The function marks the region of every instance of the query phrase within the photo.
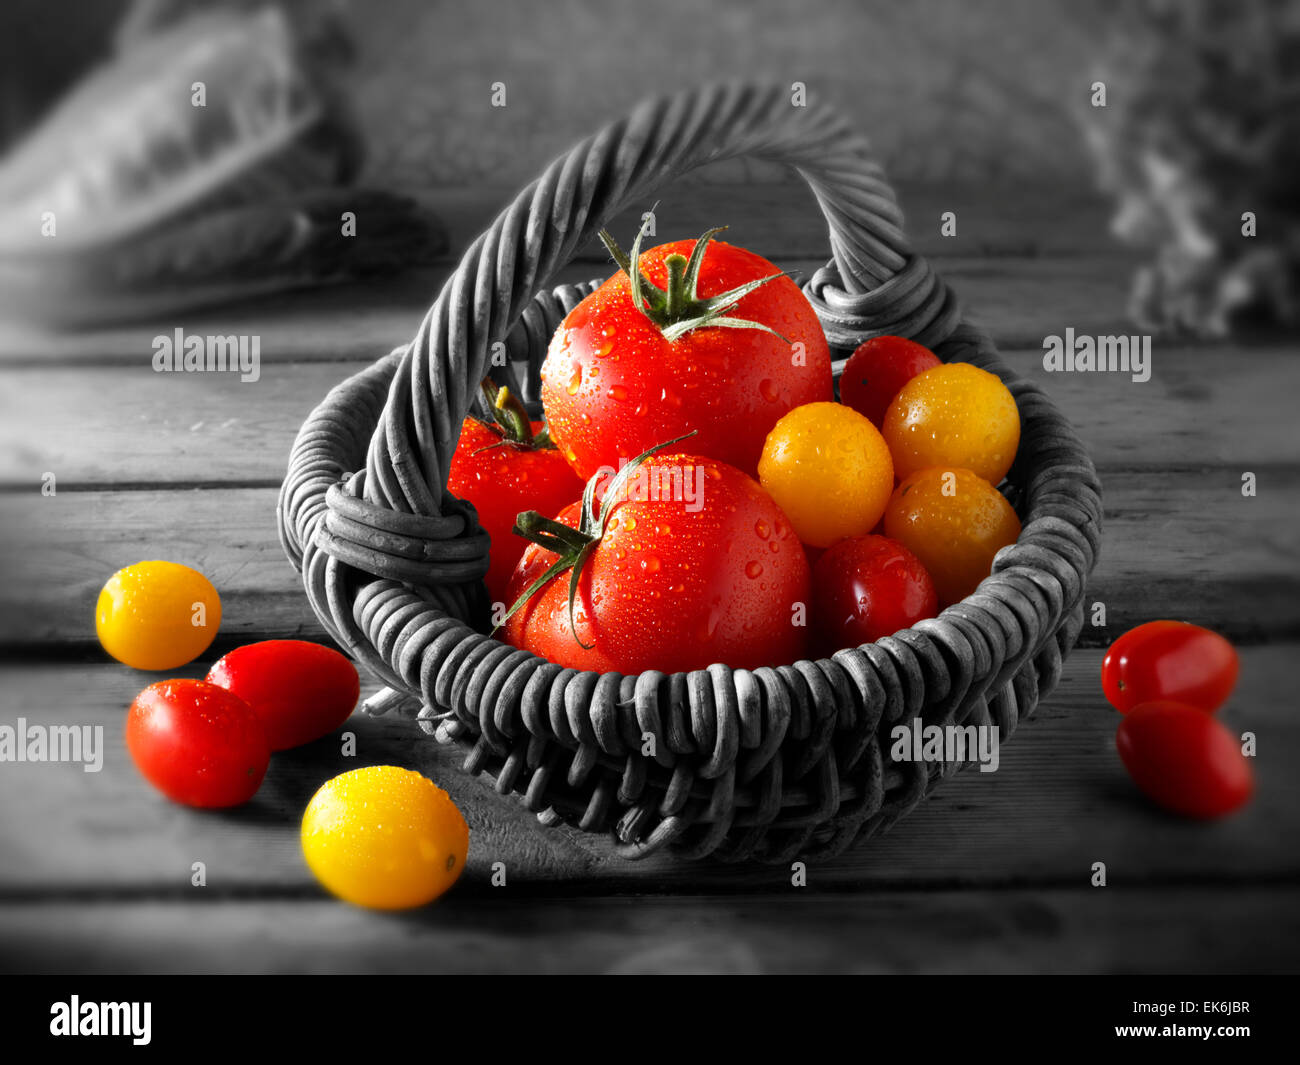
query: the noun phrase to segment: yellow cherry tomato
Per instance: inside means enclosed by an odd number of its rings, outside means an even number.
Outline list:
[[[941,605],[952,605],[973,592],[981,580],[990,574],[993,558],[999,549],[1016,541],[1021,530],[1020,521],[1009,503],[989,482],[966,469],[936,467],[919,471],[906,478],[895,490],[885,514],[885,535],[907,546],[932,576]]]
[[[767,436],[759,464],[760,482],[788,517],[795,532],[805,544],[823,548],[849,537],[870,533],[882,516],[894,483],[894,466],[884,439],[868,418],[851,408],[834,402],[817,402],[796,407],[781,418]]]
[[[194,660],[209,647],[221,623],[221,605],[218,593],[206,577],[190,567],[167,561],[144,561],[121,569],[111,576],[99,594],[96,611],[96,632],[103,648],[115,659],[136,669],[156,671],[176,668]]]
[[[1020,438],[1019,412],[1014,397],[997,376],[967,363],[950,363],[922,372],[908,382],[895,397],[885,415],[882,431],[893,457],[898,478],[903,479],[921,469],[940,465],[969,469],[995,486],[1003,479],[1013,463]]]
[[[307,864],[322,885],[341,899],[371,909],[396,910],[424,905],[443,894],[455,883],[465,867],[469,840],[468,825],[446,792],[417,772],[391,766],[371,766],[346,772],[327,781],[315,794],[304,813],[301,830],[302,847]]]

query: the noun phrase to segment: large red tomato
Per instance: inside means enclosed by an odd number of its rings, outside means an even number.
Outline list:
[[[640,236],[632,251],[641,271],[635,288],[626,269],[612,277],[571,311],[553,336],[542,371],[542,399],[553,440],[584,480],[606,467],[612,470],[652,447],[694,430],[691,452],[724,461],[754,477],[766,435],[785,413],[802,404],[832,400],[832,372],[827,342],[813,308],[796,285],[768,261],[743,248],[711,240],[712,231],[699,239],[668,243],[638,255]],[[630,263],[604,234],[619,260]]]
[[[793,662],[804,656],[810,577],[806,557],[784,514],[756,482],[735,468],[708,458],[663,454],[643,462],[623,485],[610,481],[598,511],[593,492],[587,511],[580,502],[565,508],[554,522],[535,514],[529,523],[540,539],[563,552],[534,543],[527,548],[510,584],[511,603],[540,582],[535,593],[504,622],[505,641],[571,668],[632,674],[651,669],[669,672],[702,669],[713,663],[749,668]]]
[[[531,421],[526,439],[511,439],[505,425],[490,426],[472,418],[466,418],[448,472],[448,491],[474,505],[481,526],[490,535],[489,568],[485,581],[493,601],[505,601],[510,577],[527,543],[512,532],[516,516],[531,509],[552,515],[581,494],[583,484],[558,451],[544,443],[543,422]]]

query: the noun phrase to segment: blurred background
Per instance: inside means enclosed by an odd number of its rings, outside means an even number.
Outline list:
[[[8,293],[0,309],[60,324],[81,325],[408,268],[447,251],[447,238],[473,235],[444,202],[441,222],[395,192],[436,204],[439,189],[514,190],[563,148],[653,94],[712,79],[754,78],[807,83],[810,98],[827,100],[858,117],[896,184],[989,189],[1023,186],[1105,191],[1115,238],[1148,253],[1130,295],[1131,314],[1147,329],[1224,335],[1245,319],[1295,324],[1300,205],[1293,176],[1300,152],[1300,16],[1294,0],[998,0],[992,3],[813,0],[807,3],[659,0],[650,19],[643,6],[598,0],[347,3],[343,0],[109,0],[91,5],[60,0],[11,0],[0,13],[0,279]],[[332,239],[340,187],[372,192],[370,241],[345,246]],[[696,181],[789,181],[782,171],[737,161],[709,168]],[[65,211],[59,242],[36,240],[29,221],[52,204]],[[219,95],[202,110],[188,105],[186,86],[209,81]],[[1259,240],[1243,246],[1240,229],[1246,210],[1261,224]],[[492,106],[497,84],[504,86],[506,107]]]
[[[1067,103],[1080,97],[1080,76],[1103,24],[1095,2],[1004,0],[990,5],[934,0],[903,4],[868,0],[815,0],[793,4],[779,0],[657,0],[651,19],[642,5],[576,0],[531,4],[508,0],[384,0],[363,5],[290,3],[291,11],[336,11],[355,47],[354,101],[370,152],[369,173],[405,186],[484,182],[512,186],[528,178],[562,146],[623,113],[643,96],[712,78],[751,77],[806,80],[821,95],[870,118],[870,132],[895,177],[995,179],[1020,175],[1087,181],[1081,142],[1067,115]],[[3,67],[3,141],[8,145],[93,62],[106,59],[125,17],[147,11],[160,21],[221,4],[10,0],[0,14],[6,51]],[[492,81],[508,82],[507,135],[484,136],[481,124]]]

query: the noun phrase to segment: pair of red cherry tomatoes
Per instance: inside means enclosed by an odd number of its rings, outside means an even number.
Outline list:
[[[1101,676],[1106,699],[1123,715],[1115,740],[1122,761],[1138,788],[1164,808],[1192,818],[1215,818],[1243,807],[1254,792],[1254,776],[1249,759],[1243,754],[1241,741],[1214,716],[1234,689],[1239,673],[1238,653],[1224,637],[1210,630],[1180,621],[1160,620],[1141,625],[1115,640],[1104,657]]]

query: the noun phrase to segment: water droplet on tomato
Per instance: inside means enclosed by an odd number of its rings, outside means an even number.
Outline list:
[[[641,570],[647,574],[652,574],[658,571],[661,565],[659,558],[653,555],[647,555],[641,562]]]
[[[755,560],[748,563],[745,568],[746,576],[752,579],[756,579],[763,574],[763,568],[762,564]]]
[[[625,387],[621,385],[613,385],[607,391],[607,395],[612,399],[618,402],[626,401],[627,396],[627,391]]]
[[[762,539],[766,540],[770,535],[771,531],[767,523],[763,519],[758,519],[754,526],[756,534]]]
[[[602,358],[609,355],[613,349],[613,343],[605,343],[596,350],[596,356]]]
[[[710,610],[707,616],[703,621],[698,632],[698,638],[702,641],[711,641],[714,637],[723,614],[715,604]]]
[[[770,402],[776,402],[780,397],[780,390],[774,381],[769,378],[763,378],[759,384],[759,388],[760,394],[765,401]]]
[[[575,396],[581,387],[583,375],[582,368],[580,365],[575,367],[567,386],[567,393]]]

